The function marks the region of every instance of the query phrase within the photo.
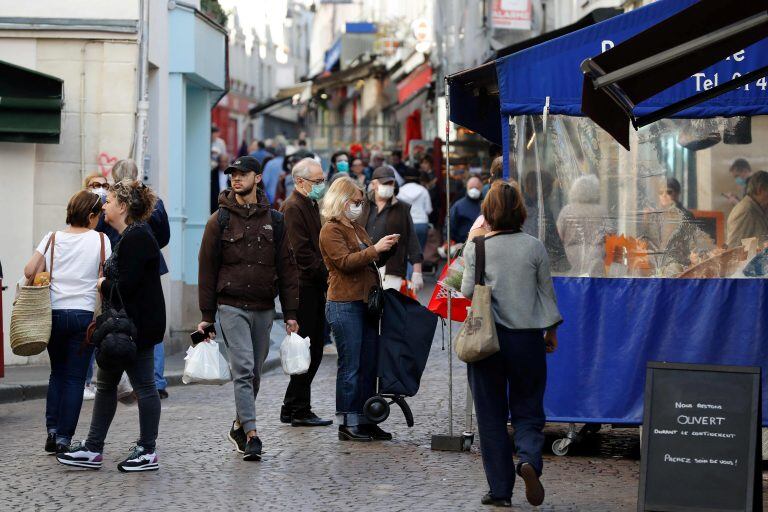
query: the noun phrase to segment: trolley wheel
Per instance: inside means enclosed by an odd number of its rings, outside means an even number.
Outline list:
[[[562,438],[554,441],[552,445],[552,452],[557,456],[563,456],[567,455],[571,441],[566,438]]]
[[[390,407],[387,400],[380,396],[373,396],[366,401],[363,408],[364,413],[367,419],[372,422],[377,424],[386,420],[390,413]]]

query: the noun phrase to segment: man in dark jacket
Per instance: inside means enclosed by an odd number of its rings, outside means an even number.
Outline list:
[[[291,172],[295,183],[294,190],[281,207],[285,222],[286,234],[294,251],[299,271],[299,303],[297,316],[300,326],[299,336],[310,338],[311,363],[308,371],[304,374],[291,376],[280,415],[281,422],[290,423],[294,426],[329,426],[333,421],[320,419],[311,410],[311,384],[320,364],[323,354],[325,323],[325,296],[328,273],[323,261],[319,246],[319,235],[321,227],[321,219],[317,202],[321,199],[325,191],[324,173],[321,166],[311,158],[304,158],[294,165]]]
[[[454,203],[450,210],[450,236],[453,241],[457,243],[465,243],[472,226],[475,221],[480,215],[480,211],[482,191],[482,181],[477,177],[472,177],[467,182],[466,186],[467,190],[466,195]]]
[[[420,244],[417,237],[410,212],[410,205],[397,199],[394,194],[395,174],[392,168],[388,166],[383,166],[378,168],[373,172],[369,197],[366,226],[366,230],[374,244],[386,235],[397,234],[401,237],[392,254],[387,261],[385,269],[384,288],[394,288],[399,291],[402,284],[402,280],[406,278],[408,263],[413,264],[413,272],[411,278],[415,293],[423,289],[422,264],[423,258]]]
[[[210,183],[210,212],[212,213],[218,209],[218,200],[220,193],[230,187],[229,176],[225,174],[225,170],[229,165],[230,161],[228,155],[225,153],[218,156],[218,164],[215,168],[211,170]]]
[[[202,332],[214,322],[217,311],[224,341],[228,347],[234,383],[236,415],[228,437],[246,461],[260,460],[262,447],[256,428],[255,400],[259,389],[262,367],[269,350],[271,326],[275,315],[274,299],[279,294],[288,333],[300,330],[296,319],[299,302],[298,273],[295,259],[287,236],[282,215],[270,209],[266,196],[257,186],[262,178],[260,165],[255,158],[246,156],[237,159],[224,171],[231,176],[232,189],[222,193],[219,200],[219,210],[212,215],[206,225],[199,253],[199,306],[203,317],[198,329]]]

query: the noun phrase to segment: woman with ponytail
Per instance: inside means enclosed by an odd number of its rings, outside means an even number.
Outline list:
[[[123,308],[136,327],[136,358],[124,368],[138,398],[140,433],[137,443],[126,458],[118,464],[118,469],[124,472],[158,470],[158,459],[155,448],[160,416],[160,400],[154,381],[154,345],[163,338],[166,325],[164,299],[160,281],[160,249],[151,232],[141,226],[152,214],[157,198],[152,190],[136,180],[125,179],[115,184],[109,192],[103,208],[106,222],[120,233],[121,237],[105,265],[104,278],[100,279],[98,285],[104,299],[104,310],[110,307]],[[90,430],[86,440],[72,447],[69,452],[57,456],[58,461],[66,465],[96,469],[101,467],[104,442],[117,407],[117,389],[123,370],[99,368],[97,378],[98,383]]]

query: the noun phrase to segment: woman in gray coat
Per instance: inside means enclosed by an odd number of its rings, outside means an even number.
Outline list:
[[[515,475],[520,475],[525,483],[527,500],[534,506],[540,505],[544,498],[544,489],[539,479],[542,472],[543,429],[545,421],[543,402],[546,379],[546,353],[554,351],[557,345],[556,330],[562,319],[556,304],[547,254],[541,241],[521,231],[526,215],[524,200],[515,186],[497,180],[492,186],[480,209],[491,229],[484,237],[485,257],[485,283],[492,288],[492,307],[500,348],[499,352],[480,361],[468,364],[468,377],[475,403],[483,462],[490,490],[481,500],[483,504],[510,507]],[[472,297],[475,284],[476,238],[465,246],[465,268],[461,291],[467,297]],[[515,468],[507,426],[508,417],[512,420],[518,463]]]

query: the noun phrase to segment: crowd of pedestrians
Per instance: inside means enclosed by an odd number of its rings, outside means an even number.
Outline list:
[[[409,167],[398,151],[391,154],[338,151],[331,156],[327,172],[303,139],[290,147],[282,137],[252,144],[250,153],[231,158],[213,130],[212,134],[210,215],[199,249],[199,331],[225,342],[234,385],[233,418],[222,430],[245,461],[261,460],[263,445],[258,429],[268,415],[258,412],[256,404],[279,298],[286,334],[295,333],[310,340],[310,364],[307,373],[291,376],[278,420],[296,427],[328,427],[334,421],[319,417],[312,408],[312,383],[330,337],[338,350],[335,417],[340,441],[387,441],[393,437],[364,415],[363,404],[376,393],[376,362],[381,329],[371,314],[371,294],[382,286],[413,296],[424,287],[423,265],[428,233],[443,221],[435,216],[440,207],[435,164],[429,154],[418,157],[418,167]],[[51,271],[54,327],[48,348],[52,367],[46,411],[46,448],[64,465],[95,469],[102,467],[104,442],[115,415],[120,379],[126,373],[139,406],[139,439],[117,468],[126,472],[158,470],[157,442],[161,399],[165,397],[163,338],[166,329],[165,304],[160,279],[168,270],[161,251],[171,237],[163,202],[140,181],[135,163],[126,159],[114,165],[111,182],[100,174],[90,175],[69,203],[65,230],[45,235],[25,270],[28,279],[47,269]],[[487,238],[486,281],[495,289],[495,315],[502,351],[469,367],[469,378],[475,398],[490,490],[482,503],[508,505],[516,473],[525,480],[532,504],[544,499],[540,481],[546,351],[554,350],[560,317],[554,300],[546,250],[538,239],[525,233],[526,199],[517,187],[494,175],[492,185],[473,175],[463,185],[463,194],[451,209],[452,240],[464,242],[467,270],[461,292],[471,298],[476,235]],[[83,398],[88,396],[94,344],[101,331],[107,332],[96,352],[95,404],[89,432],[83,442],[72,443]],[[520,462],[514,467],[505,425],[512,418]],[[125,325],[129,336],[121,339],[119,329],[92,322],[99,309],[117,325]]]

